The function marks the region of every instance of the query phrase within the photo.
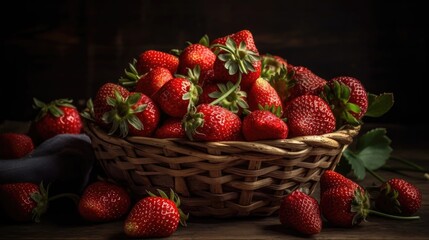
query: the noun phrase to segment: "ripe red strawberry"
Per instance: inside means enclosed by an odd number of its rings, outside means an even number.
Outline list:
[[[390,214],[397,214],[406,216],[410,216],[417,212],[421,207],[422,202],[422,198],[421,191],[416,186],[409,182],[403,179],[397,178],[393,178],[383,184],[380,188],[380,193],[375,202],[376,208],[383,212]]]
[[[139,74],[142,75],[148,72],[152,69],[156,67],[162,67],[167,68],[170,72],[171,74],[175,74],[177,70],[179,63],[179,58],[171,54],[155,50],[147,50],[140,54],[137,60],[137,62],[136,67]]]
[[[186,114],[189,103],[189,99],[183,99],[183,96],[188,93],[191,85],[190,81],[184,78],[174,78],[165,84],[164,84],[162,88],[158,91],[156,98],[155,96],[156,101],[161,109],[167,114],[172,117],[176,117],[181,118]]]
[[[115,92],[117,91],[121,96],[125,98],[129,96],[130,92],[128,90],[121,86],[117,84],[111,83],[104,83],[98,90],[95,97],[93,104],[94,114],[94,118],[96,123],[101,126],[106,127],[109,125],[102,120],[104,113],[110,112],[113,108],[112,106],[108,104],[108,99],[111,98],[115,98]]]
[[[325,170],[325,171],[321,176],[319,183],[320,183],[320,193],[322,194],[327,190],[334,187],[345,186],[352,188],[360,187],[357,183],[337,172],[333,170]]]
[[[369,196],[365,191],[358,187],[342,186],[332,187],[326,190],[321,196],[320,202],[320,206],[322,214],[326,219],[328,223],[334,226],[345,227],[351,227],[359,224],[365,219],[369,212],[370,205],[370,201]]]
[[[232,39],[238,44],[243,41],[247,47],[247,49],[257,53],[259,54],[259,52],[255,44],[254,40],[253,35],[249,30],[245,29],[235,33],[222,37],[216,39],[211,42],[210,45],[219,44],[225,45],[228,37]]]
[[[184,129],[182,125],[182,119],[178,118],[170,118],[166,120],[165,120],[162,125],[158,128],[156,129],[155,136],[157,138],[185,138],[186,134]]]
[[[252,111],[259,110],[260,106],[264,107],[268,106],[275,109],[279,109],[279,116],[283,116],[283,111],[282,102],[276,90],[271,86],[269,82],[268,82],[262,78],[258,78],[252,86],[248,92],[247,99],[249,106],[249,110]]]
[[[88,221],[95,222],[104,222],[116,220],[120,218],[126,214],[131,206],[131,202],[129,194],[125,189],[115,184],[103,181],[98,181],[93,183],[92,183],[86,187],[79,201],[78,208],[79,213],[82,218]]]
[[[335,130],[336,123],[335,118],[328,104],[321,98],[317,96],[313,95],[302,95],[286,103],[284,110],[284,115],[287,119],[287,123],[289,128],[289,136],[291,137],[311,135],[319,135],[332,132]]]
[[[37,134],[42,140],[45,140],[53,137],[59,134],[80,134],[83,129],[83,123],[79,113],[75,106],[72,104],[72,100],[64,99],[60,99],[52,101],[47,104],[34,98],[34,108],[40,110],[36,118],[34,123]]]
[[[319,95],[323,90],[327,82],[326,80],[318,76],[311,71],[307,68],[300,66],[295,66],[291,69],[293,69],[294,73],[292,80],[294,84],[289,90],[289,95],[288,100],[295,98],[302,95]]]
[[[150,98],[144,94],[140,94],[140,99],[132,107],[133,110],[140,107],[144,110],[140,111],[135,111],[134,115],[141,121],[142,127],[138,127],[134,126],[131,122],[128,122],[129,132],[130,136],[138,136],[149,137],[154,133],[157,128],[160,121],[161,112],[155,102]]]
[[[258,55],[251,58],[255,58],[255,60],[246,66],[251,66],[251,70],[243,70],[240,85],[243,90],[249,89],[253,84],[260,76],[261,72],[261,61],[256,59],[258,59]],[[218,57],[214,64],[214,75],[215,81],[226,83],[229,81],[235,83],[239,80],[238,72],[234,73],[229,70],[226,65],[225,61],[224,61]],[[241,69],[236,71],[242,71]],[[250,53],[245,53],[248,54]]]
[[[261,63],[259,53],[255,46],[253,36],[249,30],[243,30],[234,34],[214,40],[211,45],[212,49],[219,53],[214,63],[214,77],[216,81],[227,83],[226,82],[230,81],[235,84],[240,79],[239,75],[241,75],[240,85],[243,90],[247,90],[259,77],[261,73]]]
[[[174,78],[170,71],[166,68],[160,67],[156,67],[152,69],[151,69],[148,73],[144,75],[139,79],[137,83],[134,91],[142,93],[150,97],[153,97],[156,93],[165,83]]]
[[[150,196],[142,199],[135,204],[124,222],[124,231],[126,236],[135,238],[156,237],[167,237],[173,234],[177,230],[179,222],[185,226],[187,217],[180,209],[180,201],[178,196],[172,190],[169,197],[162,191],[158,190],[161,196],[156,196],[149,192]]]
[[[19,133],[4,133],[0,135],[0,159],[14,159],[23,157],[31,153],[34,149],[34,144],[32,138],[25,134]]]
[[[184,125],[186,133],[189,139],[201,141],[220,141],[237,140],[241,131],[241,120],[237,115],[222,107],[216,105],[204,104],[200,104],[192,111],[188,113],[185,117]]]
[[[253,111],[249,114],[243,119],[242,130],[244,137],[247,141],[265,140],[276,139],[285,139],[288,134],[288,128],[285,122],[277,116],[271,112],[266,110],[257,110]]]
[[[299,190],[295,190],[283,198],[279,210],[279,217],[281,224],[298,231],[298,232],[309,235],[312,235],[320,233],[322,228],[322,222],[319,205],[316,199]]]
[[[365,114],[367,110],[368,106],[368,98],[367,93],[363,85],[358,79],[351,77],[345,76],[337,77],[330,80],[325,88],[325,91],[323,92],[325,100],[332,106],[332,109],[337,120],[337,125],[342,125],[345,123],[356,124],[360,124],[360,120]]]
[[[42,185],[39,186],[36,184],[28,182],[16,183],[0,184],[0,205],[4,212],[8,216],[15,221],[20,222],[28,222],[32,220],[39,223],[41,215],[45,213],[47,209],[48,205],[48,194]]]
[[[183,75],[187,74],[188,69],[194,69],[195,65],[199,65],[200,69],[200,77],[199,82],[203,83],[210,80],[211,76],[210,75],[213,70],[213,66],[216,59],[216,56],[209,47],[203,45],[198,43],[192,44],[185,48],[181,53],[179,57],[179,62],[178,73]]]

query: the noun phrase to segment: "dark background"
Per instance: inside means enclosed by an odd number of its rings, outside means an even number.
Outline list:
[[[252,31],[259,52],[284,56],[291,64],[306,66],[325,79],[343,75],[353,76],[361,80],[370,93],[394,92],[395,103],[391,111],[381,118],[364,120],[370,122],[414,125],[427,123],[424,115],[428,101],[426,88],[428,63],[428,13],[422,3],[407,1],[346,1],[342,0],[312,1],[154,1],[147,0],[111,1],[56,1],[12,1],[1,8],[2,33],[1,110],[0,120],[29,120],[34,116],[32,97],[47,101],[59,98],[72,98],[79,107],[95,94],[97,87],[106,82],[116,82],[129,62],[144,50],[153,49],[167,51],[173,48],[183,48],[186,41],[196,42],[206,33],[213,39],[244,29]]]

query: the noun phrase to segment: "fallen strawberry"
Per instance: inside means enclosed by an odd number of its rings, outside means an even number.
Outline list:
[[[19,133],[4,133],[0,135],[0,159],[15,159],[23,157],[31,153],[34,149],[34,144],[32,138],[25,134]]]
[[[299,190],[295,190],[283,198],[279,210],[279,217],[281,224],[296,230],[303,234],[312,235],[320,233],[322,229],[322,222],[319,205],[317,200],[305,193]]]
[[[414,214],[421,208],[422,202],[422,198],[421,191],[416,186],[409,182],[403,179],[397,178],[393,178],[382,184],[379,188],[380,193],[375,201],[375,205],[377,209],[383,212],[391,214],[397,214],[406,216],[410,216]]]
[[[184,226],[186,226],[186,221],[188,217],[180,209],[180,200],[176,193],[174,193],[171,189],[169,197],[163,191],[158,190],[160,196],[157,196],[149,192],[149,196],[140,200],[133,206],[124,223],[124,231],[126,236],[135,238],[156,237],[167,237],[173,234],[178,229],[179,222]]]
[[[0,184],[0,203],[3,210],[10,218],[18,222],[27,222],[32,221],[39,222],[42,215],[46,212],[47,208],[48,197],[47,192],[43,186],[28,182],[21,183],[16,183]]]
[[[79,201],[78,209],[80,216],[84,219],[88,221],[95,222],[104,222],[116,220],[120,218],[126,214],[130,208],[131,202],[129,194],[125,189],[115,184],[104,181],[100,181],[89,184],[85,189]]]

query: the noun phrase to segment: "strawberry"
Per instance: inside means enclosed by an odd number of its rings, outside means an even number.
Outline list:
[[[129,96],[129,91],[123,87],[117,84],[111,83],[104,83],[98,90],[96,94],[95,98],[93,102],[94,118],[96,123],[100,126],[106,127],[109,125],[103,121],[103,115],[113,109],[111,105],[108,104],[108,99],[110,98],[114,98],[115,96],[115,92],[117,92],[124,98]]]
[[[279,219],[281,224],[298,231],[299,232],[308,235],[312,235],[320,233],[322,228],[322,220],[319,205],[316,199],[299,190],[296,190],[283,197],[279,210]]]
[[[141,122],[142,126],[137,125],[137,127],[129,121],[128,123],[129,129],[129,134],[132,136],[138,136],[149,137],[154,133],[157,128],[160,121],[161,112],[159,108],[153,100],[144,94],[140,94],[140,98],[137,102],[132,108],[135,112],[135,116]],[[135,110],[140,107],[144,110],[138,111]],[[131,95],[134,93],[132,91]]]
[[[249,89],[253,84],[260,76],[261,70],[261,62],[258,57],[258,56],[251,52],[246,51],[245,47],[238,51],[245,52],[244,55],[251,55],[251,57],[240,59],[236,61],[246,61],[249,63],[241,65],[244,66],[249,67],[249,69],[242,69],[238,70],[237,66],[230,68],[236,70],[229,70],[227,66],[229,65],[229,60],[228,59],[233,57],[224,55],[219,55],[214,64],[214,77],[216,81],[225,83],[229,81],[233,83],[240,81],[240,85],[243,90]],[[236,51],[234,48],[231,48],[231,52]],[[241,78],[240,80],[239,74],[237,71],[240,71]]]
[[[143,52],[139,55],[139,56],[136,64],[137,72],[142,75],[148,72],[152,69],[156,67],[162,67],[167,68],[170,72],[171,74],[175,74],[177,70],[179,63],[179,58],[171,54],[155,50],[148,50]]]
[[[328,104],[321,98],[317,96],[313,95],[302,95],[286,103],[284,110],[284,115],[287,119],[287,123],[289,128],[289,133],[290,137],[302,136],[311,135],[319,135],[332,132],[335,130],[335,118]]]
[[[74,105],[72,105],[72,100],[66,99],[60,99],[52,101],[47,104],[35,98],[34,99],[34,108],[40,110],[34,122],[36,132],[39,137],[43,140],[51,138],[59,134],[80,134],[83,129],[83,124],[82,120],[78,111]]]
[[[184,118],[184,128],[189,139],[201,141],[220,141],[237,140],[241,131],[241,120],[237,115],[222,107],[216,105],[204,104],[200,104],[189,112]]]
[[[358,187],[342,186],[328,188],[325,192],[322,193],[320,201],[320,206],[322,214],[330,224],[334,226],[345,227],[351,227],[359,224],[365,219],[369,212],[370,204],[369,194],[361,188]]]
[[[142,93],[150,97],[153,97],[157,92],[165,83],[174,78],[170,71],[166,68],[160,67],[156,67],[152,69],[151,69],[148,73],[144,75],[139,79],[137,83],[134,91]]]
[[[257,110],[253,111],[249,114],[243,119],[242,130],[244,137],[247,141],[265,140],[276,139],[285,139],[288,134],[288,128],[285,122],[277,116],[271,112],[266,110]]]
[[[155,98],[160,108],[167,114],[172,117],[176,117],[181,118],[186,114],[189,103],[189,99],[183,99],[184,95],[189,92],[191,84],[189,80],[184,78],[178,77],[179,78],[174,78],[166,83],[158,92]]]
[[[213,71],[213,66],[216,59],[216,56],[209,47],[203,45],[198,43],[190,45],[184,49],[181,53],[179,57],[179,61],[178,74],[187,74],[187,69],[193,69],[198,64],[200,68],[200,81],[203,83],[211,80],[210,71]]]
[[[15,159],[23,157],[31,153],[34,149],[34,144],[32,138],[25,134],[21,133],[4,133],[0,135],[0,159]]]
[[[254,40],[253,35],[249,30],[245,29],[244,29],[229,35],[215,39],[210,44],[211,46],[219,44],[224,45],[226,44],[227,38],[230,38],[235,41],[236,44],[239,44],[240,42],[244,42],[247,47],[247,49],[256,53],[259,54],[259,52],[255,44]],[[211,47],[215,49],[217,48],[213,47]]]
[[[422,204],[422,197],[421,192],[416,186],[409,182],[403,179],[397,178],[392,178],[386,182],[381,185],[379,189],[380,193],[375,202],[376,208],[383,212],[391,214],[398,214],[406,216],[410,216],[417,212],[420,208]]]
[[[305,67],[299,66],[293,66],[292,69],[294,73],[292,78],[293,86],[289,90],[289,95],[288,100],[295,98],[302,95],[318,95],[322,92],[327,81],[313,73],[312,71]]]
[[[330,80],[325,88],[325,90],[322,95],[325,99],[332,107],[331,107],[337,120],[337,125],[340,126],[345,123],[354,124],[356,125],[361,123],[360,119],[364,116],[367,110],[368,106],[368,98],[367,93],[364,87],[361,82],[357,79],[352,77],[344,76],[340,77],[337,77]]]
[[[95,222],[104,222],[116,220],[120,218],[126,214],[131,206],[131,202],[129,194],[125,189],[115,184],[108,182],[102,181],[98,181],[90,184],[86,187],[79,201],[78,208],[79,213],[82,218],[88,221]]]
[[[48,193],[45,189],[42,184],[39,186],[36,184],[28,182],[22,182],[18,183],[14,183],[0,184],[0,205],[3,210],[6,214],[8,216],[15,221],[20,222],[28,222],[34,220],[35,222],[39,222],[41,216],[46,212],[48,205]]]
[[[320,183],[320,192],[321,194],[330,188],[342,186],[346,186],[352,188],[360,187],[359,185],[350,179],[337,172],[333,170],[325,170],[325,171],[321,176],[319,183]]]
[[[247,90],[260,76],[261,72],[261,62],[259,53],[255,46],[253,36],[249,30],[243,30],[236,33],[213,41],[211,46],[215,51],[219,53],[214,63],[214,77],[217,81],[226,83],[226,82],[230,81],[234,83],[238,82],[243,90]]]
[[[182,125],[182,119],[176,118],[170,118],[166,120],[165,120],[163,124],[158,128],[156,129],[155,136],[157,138],[185,138],[186,134]]]
[[[135,204],[129,213],[124,223],[124,231],[126,236],[135,238],[156,237],[167,237],[172,235],[177,230],[179,222],[185,226],[187,217],[180,209],[180,200],[176,193],[171,190],[169,198],[163,191],[158,190],[160,197],[149,192],[149,196],[142,199]]]
[[[249,110],[252,111],[260,109],[261,105],[263,107],[268,106],[272,108],[280,110],[279,116],[282,116],[283,113],[282,102],[275,88],[272,87],[269,82],[268,82],[262,78],[258,78],[252,86],[248,92],[247,101],[249,105]]]

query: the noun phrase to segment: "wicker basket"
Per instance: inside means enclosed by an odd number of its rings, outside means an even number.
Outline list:
[[[282,140],[278,140],[251,142],[231,141],[217,142],[194,142],[181,139],[162,139],[143,137],[128,137],[124,139],[108,135],[92,123],[86,123],[85,130],[92,141],[92,145],[97,159],[109,178],[130,188],[133,193],[141,197],[146,194],[146,190],[153,191],[158,188],[168,191],[170,187],[178,193],[182,201],[182,209],[194,216],[229,217],[239,216],[258,215],[266,216],[271,215],[278,210],[281,198],[290,190],[300,187],[308,187],[313,194],[322,173],[327,169],[334,169],[340,158],[343,150],[353,141],[353,137],[358,134],[360,127],[347,127],[332,133],[319,136],[308,136]]]

